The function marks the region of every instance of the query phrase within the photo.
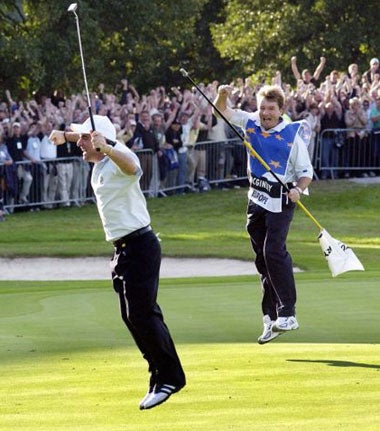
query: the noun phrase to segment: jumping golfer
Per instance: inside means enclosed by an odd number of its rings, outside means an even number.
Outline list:
[[[286,191],[274,177],[257,159],[250,155],[248,161],[248,171],[250,183],[247,212],[247,230],[250,236],[251,244],[256,256],[255,263],[260,274],[263,291],[262,305],[264,329],[258,340],[259,344],[267,343],[285,332],[297,329],[299,327],[295,314],[296,290],[291,257],[286,248],[286,241],[296,203],[312,180],[313,170],[307,150],[310,137],[308,125],[302,122],[289,123],[284,121],[282,117],[285,100],[284,92],[277,86],[263,86],[257,95],[258,112],[250,113],[237,109],[233,109],[228,106],[228,98],[232,88],[227,85],[221,85],[218,89],[218,93],[215,104],[225,118],[244,130],[247,140],[283,183],[286,183],[290,191]]]
[[[92,187],[96,197],[97,206],[107,240],[113,243],[114,253],[111,265],[113,286],[119,298],[122,319],[132,335],[136,344],[149,365],[150,378],[148,392],[140,403],[140,409],[150,409],[164,402],[173,394],[185,386],[185,376],[171,336],[163,318],[163,314],[157,302],[161,256],[160,244],[150,225],[150,218],[139,182],[142,172],[138,157],[126,146],[116,141],[116,129],[107,116],[93,115],[96,131],[92,131],[90,119],[81,124],[71,124],[70,128],[73,132],[51,131],[50,140],[59,146],[67,141],[76,142],[82,151],[84,160],[94,164],[91,180]]]

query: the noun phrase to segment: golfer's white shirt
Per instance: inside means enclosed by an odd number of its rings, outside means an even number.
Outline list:
[[[136,154],[123,144],[117,143],[115,149],[128,153],[129,157],[133,158],[138,168],[136,175],[127,175],[113,162],[107,157],[94,165],[91,178],[91,182],[96,198],[98,211],[102,222],[107,241],[114,241],[134,231],[144,227],[150,224],[150,216],[147,209],[145,198],[141,190],[139,182],[142,172],[139,160]]]

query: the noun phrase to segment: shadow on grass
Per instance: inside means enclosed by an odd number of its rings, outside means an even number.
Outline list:
[[[363,368],[380,369],[380,365],[370,364],[360,363],[348,361],[332,360],[311,360],[291,359],[287,359],[287,361],[292,362],[314,363],[320,363],[335,367],[359,367]]]

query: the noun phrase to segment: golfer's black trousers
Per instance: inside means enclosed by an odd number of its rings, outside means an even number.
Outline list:
[[[250,236],[252,247],[256,255],[255,263],[257,269],[261,276],[263,290],[262,309],[264,315],[269,315],[273,321],[279,317],[283,317],[295,315],[296,292],[292,261],[291,257],[286,248],[286,241],[291,221],[293,217],[295,205],[289,200],[284,198],[283,209],[281,213],[273,213],[249,201],[247,211],[247,230]]]
[[[151,374],[150,385],[159,384],[171,384],[175,386],[185,386],[185,376],[168,328],[164,322],[163,314],[157,302],[161,256],[161,249],[159,241],[153,232],[149,231],[140,236],[134,237],[128,240],[121,246],[115,248],[114,256],[111,262],[113,285],[119,297],[121,313],[122,318],[128,328],[143,356],[147,360]]]

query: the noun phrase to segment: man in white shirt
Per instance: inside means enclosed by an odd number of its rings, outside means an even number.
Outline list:
[[[30,197],[31,202],[41,204],[41,195],[43,179],[43,170],[44,166],[41,160],[41,145],[40,134],[41,130],[40,128],[40,124],[37,122],[31,125],[28,133],[28,137],[26,149],[24,153],[24,160],[29,160],[32,164],[28,166],[30,169],[33,179]]]
[[[57,169],[56,164],[57,152],[57,148],[50,140],[48,136],[52,130],[51,124],[47,121],[42,125],[43,136],[41,140],[41,158],[43,161],[46,168],[44,171],[44,175],[42,191],[42,202],[44,202],[44,208],[49,209],[53,208],[53,203],[56,199],[58,180]]]
[[[313,171],[307,148],[310,137],[310,129],[306,122],[288,123],[283,120],[282,115],[285,104],[285,95],[279,86],[264,86],[257,95],[258,111],[251,113],[229,107],[227,101],[233,88],[227,85],[221,85],[214,103],[225,118],[244,130],[247,139],[254,149],[283,183],[287,185],[289,193],[256,157],[249,155],[248,166],[250,185],[247,215],[247,229],[256,258],[255,263],[261,277],[263,292],[262,306],[264,329],[258,340],[259,344],[267,343],[285,332],[296,329],[299,325],[295,316],[296,290],[291,257],[286,248],[286,241],[296,202],[313,179]]]
[[[150,217],[139,181],[142,175],[139,159],[136,154],[123,144],[116,142],[116,129],[107,116],[94,115],[94,119],[96,131],[92,131],[90,119],[81,124],[71,124],[70,128],[74,132],[53,131],[49,138],[57,145],[64,144],[66,140],[77,144],[81,149],[85,161],[94,163],[91,182],[96,199],[98,209],[107,240],[113,243],[115,250],[111,263],[113,286],[119,297],[122,318],[133,337],[143,356],[148,362],[151,375],[147,394],[140,403],[140,409],[150,409],[162,403],[185,386],[185,376],[172,339],[157,301],[161,255],[160,243],[150,227]]]

